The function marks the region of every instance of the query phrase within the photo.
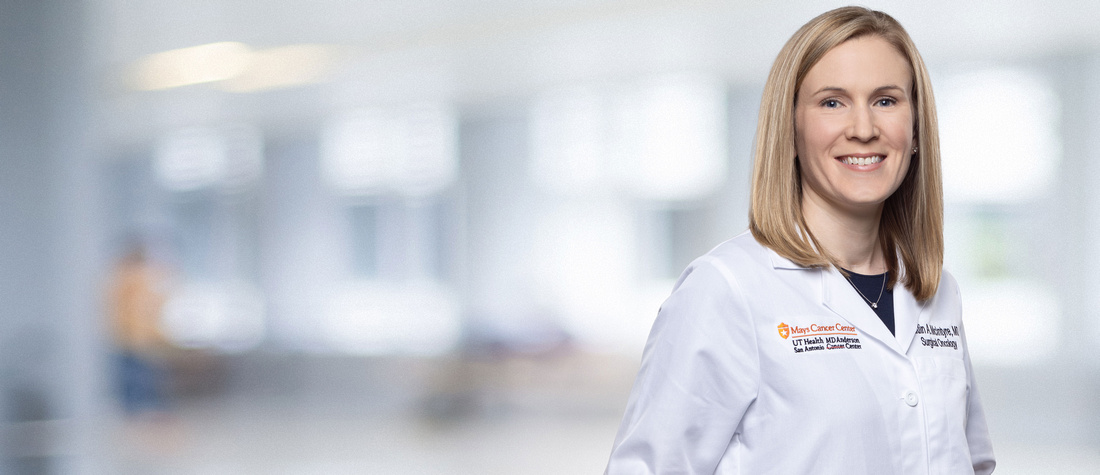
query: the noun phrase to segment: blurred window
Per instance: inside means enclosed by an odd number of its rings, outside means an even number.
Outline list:
[[[946,206],[945,226],[947,267],[958,278],[963,292],[964,314],[974,361],[995,364],[1040,364],[1052,356],[1059,343],[1062,314],[1056,290],[1043,275],[1044,267],[1034,260],[1035,232],[1041,228],[1043,216],[1034,212],[1036,204],[1051,199],[1062,150],[1059,135],[1060,102],[1048,78],[1033,70],[1001,68],[965,71],[948,77],[937,87]]]
[[[372,279],[379,276],[379,206],[372,204],[359,204],[350,206],[347,211],[352,273],[357,278]]]
[[[535,99],[529,111],[530,137],[529,180],[538,187],[532,193],[547,200],[536,222],[531,279],[539,289],[536,306],[555,316],[572,336],[596,349],[632,348],[645,337],[657,309],[684,265],[701,252],[695,241],[703,224],[692,219],[702,204],[720,189],[727,179],[727,87],[716,78],[681,73],[625,83],[594,85],[549,92]]]
[[[989,69],[964,72],[948,77],[937,91],[939,110],[945,190],[947,197],[953,201],[977,203],[1020,203],[1035,199],[1049,191],[1061,159],[1061,143],[1058,137],[1060,107],[1057,95],[1046,78],[1032,71],[1017,69]]]
[[[349,197],[345,208],[350,276],[327,288],[320,329],[326,350],[360,354],[435,354],[449,350],[457,343],[460,333],[459,301],[449,281],[449,265],[459,244],[453,217],[455,210],[450,194],[440,193],[429,196],[406,196],[391,193],[364,197]]]
[[[451,217],[454,211],[448,192],[458,176],[457,113],[449,104],[420,103],[400,106],[367,108],[348,112],[329,120],[322,132],[320,159],[323,183],[345,202],[350,276],[330,289],[320,330],[330,349],[356,353],[435,353],[451,347],[457,341],[460,317],[456,298],[446,280],[446,269],[457,244]]]
[[[573,89],[548,93],[537,99],[531,109],[531,174],[533,181],[554,193],[566,196],[582,196],[623,193],[641,200],[668,201],[694,200],[712,194],[725,180],[727,159],[726,154],[727,115],[725,87],[721,82],[704,77],[681,75],[662,77],[636,83]]]
[[[356,279],[372,279],[395,280],[420,279],[442,281],[447,279],[450,259],[454,256],[457,236],[453,218],[454,205],[446,195],[418,198],[378,197],[365,201],[354,201],[346,207],[351,275]]]
[[[157,177],[163,187],[172,191],[188,191],[210,187],[215,187],[223,191],[240,191],[258,180],[263,170],[263,149],[262,136],[255,128],[244,125],[235,125],[220,127],[198,127],[179,129],[165,136],[157,146],[154,163]]]
[[[256,191],[264,171],[264,151],[262,135],[256,127],[240,124],[218,126],[189,127],[169,132],[157,143],[150,162],[152,173],[144,178],[152,181],[134,198],[144,201],[140,214],[122,219],[139,229],[170,233],[177,281],[164,307],[162,321],[166,334],[177,344],[188,347],[212,348],[224,351],[242,351],[257,345],[265,334],[265,299],[257,283],[259,273],[258,234]]]
[[[323,176],[328,185],[341,194],[352,196],[399,194],[409,196],[430,196],[448,187],[456,179],[458,166],[457,147],[457,114],[450,106],[442,104],[415,104],[402,107],[366,109],[348,112],[331,120],[323,130],[321,157]]]
[[[181,266],[179,280],[164,308],[163,321],[168,336],[181,346],[199,348],[212,348],[224,351],[243,351],[259,344],[264,334],[266,305],[264,295],[256,282],[259,270],[256,214],[251,200],[239,195],[227,195],[207,190],[185,191],[171,195],[168,217],[175,240],[175,246]]]
[[[643,277],[647,279],[665,282],[671,286],[691,261],[709,250],[715,244],[705,240],[710,235],[703,231],[707,224],[707,217],[702,209],[683,207],[662,207],[643,210],[640,231],[643,242],[638,260],[644,263]]]

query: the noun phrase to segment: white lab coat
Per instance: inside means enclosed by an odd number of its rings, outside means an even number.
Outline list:
[[[900,284],[893,288],[896,338],[836,269],[803,268],[762,246],[747,232],[728,241],[693,262],[681,276],[654,323],[606,472],[610,474],[988,474],[995,464],[987,427],[972,371],[961,320],[961,304],[956,282],[945,272],[935,297],[921,304]]]

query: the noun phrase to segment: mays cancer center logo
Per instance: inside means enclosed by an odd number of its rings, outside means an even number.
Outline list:
[[[826,324],[812,323],[807,326],[791,325],[781,322],[777,327],[778,334],[783,339],[791,343],[794,353],[807,353],[822,350],[826,351],[833,350],[853,350],[862,348],[858,332],[854,326],[841,323]]]

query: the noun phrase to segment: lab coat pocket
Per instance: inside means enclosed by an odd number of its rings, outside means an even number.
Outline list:
[[[963,359],[947,356],[914,358],[922,388],[925,420],[929,433],[929,449],[933,466],[945,471],[937,473],[967,473],[971,470],[970,457],[966,436],[966,425],[969,391],[969,384]]]

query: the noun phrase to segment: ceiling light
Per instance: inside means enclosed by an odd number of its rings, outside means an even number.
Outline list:
[[[250,49],[247,45],[235,42],[221,42],[167,51],[147,56],[136,63],[130,72],[128,82],[133,89],[142,90],[159,90],[189,85],[220,81],[239,76],[249,65],[251,60]]]
[[[314,83],[323,79],[331,69],[335,59],[340,55],[336,47],[325,45],[301,44],[255,51],[251,54],[248,67],[238,75],[216,85],[218,89],[231,92],[254,92]]]

